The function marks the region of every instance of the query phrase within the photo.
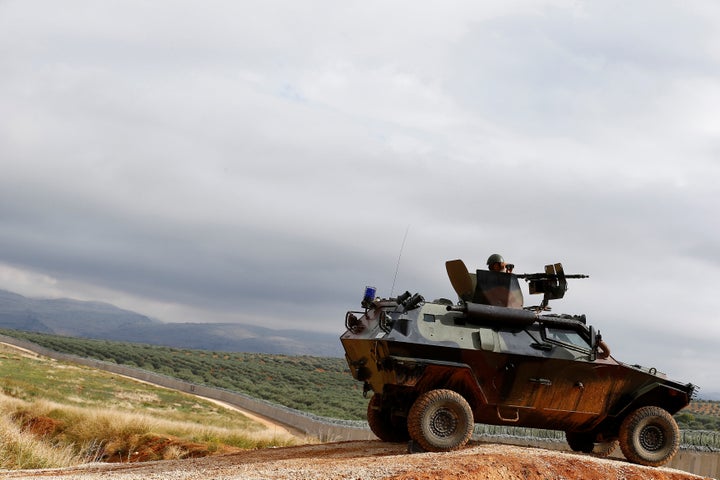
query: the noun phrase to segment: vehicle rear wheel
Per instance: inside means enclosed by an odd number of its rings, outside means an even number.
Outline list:
[[[647,406],[639,408],[627,416],[620,425],[619,440],[621,449],[626,458],[635,463],[648,466],[660,466],[668,462],[676,453],[679,447],[680,432],[676,422],[668,412],[661,408],[653,406]]]
[[[619,443],[618,440],[610,440],[612,441],[601,442],[596,444],[592,452],[596,456],[606,458],[610,456],[617,448]]]
[[[592,453],[594,446],[594,436],[584,432],[576,432],[566,431],[566,439],[568,444],[573,451],[587,453]]]
[[[596,437],[594,434],[583,432],[578,432],[566,431],[566,439],[568,444],[573,451],[586,453],[601,457],[609,457],[618,446],[618,440],[611,440],[595,443]]]
[[[405,442],[410,439],[407,426],[407,418],[392,414],[391,408],[382,408],[382,395],[375,393],[371,398],[368,404],[367,419],[369,425],[372,432],[382,441],[396,443]]]
[[[472,434],[474,426],[474,419],[472,410],[467,401],[459,394],[451,390],[438,389],[429,391],[421,395],[414,403],[410,410],[408,417],[408,428],[411,438],[415,441],[426,451],[448,451],[458,449],[467,443]]]

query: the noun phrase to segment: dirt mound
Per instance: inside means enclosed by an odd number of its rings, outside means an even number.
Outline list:
[[[121,437],[104,439],[98,443],[98,447],[93,456],[98,461],[113,463],[128,463],[203,457],[219,453],[225,453],[240,450],[232,447],[222,446],[212,449],[206,444],[190,442],[179,438],[166,435],[142,434],[135,434]],[[35,416],[25,411],[18,411],[12,417],[13,421],[20,425],[22,431],[30,433],[39,438],[53,438],[64,434],[66,426],[64,422],[45,416]]]
[[[676,470],[638,466],[627,462],[543,449],[486,443],[473,443],[469,448],[447,453],[407,453],[407,445],[385,443],[377,441],[356,441],[259,450],[183,460],[125,464],[94,464],[72,469],[16,472],[3,472],[3,478],[44,478],[98,480],[107,478],[129,480],[152,478],[192,480],[220,478],[231,480],[306,480],[310,479],[387,480],[449,480],[453,479],[476,480],[600,480],[613,479],[636,480],[696,480],[704,478]]]
[[[100,454],[98,460],[112,463],[143,462],[159,460],[167,460],[185,458],[196,458],[211,455],[212,453],[205,444],[187,442],[173,437],[153,435],[136,435],[128,439],[121,439],[109,442]]]
[[[22,431],[28,432],[38,437],[43,437],[52,436],[63,429],[63,422],[44,416],[35,416],[23,411],[18,411],[12,417],[13,421],[19,424]]]

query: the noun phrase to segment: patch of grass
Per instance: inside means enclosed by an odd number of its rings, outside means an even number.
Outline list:
[[[297,438],[271,431],[238,412],[186,394],[146,384],[90,368],[76,366],[25,353],[0,344],[0,469],[62,467],[90,461],[135,461],[202,456],[239,448],[257,448],[298,444]]]

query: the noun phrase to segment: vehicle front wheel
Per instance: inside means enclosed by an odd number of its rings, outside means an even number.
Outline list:
[[[677,424],[669,412],[661,408],[653,406],[647,406],[636,409],[624,419],[620,427],[619,436],[619,441],[622,452],[627,459],[635,463],[648,466],[660,466],[665,464],[675,455],[679,448],[680,434]]]
[[[410,438],[408,431],[406,418],[397,415],[393,415],[390,408],[382,408],[382,395],[375,393],[371,398],[368,404],[367,419],[371,431],[382,441],[394,443],[406,442]]]
[[[408,430],[411,437],[416,442],[426,451],[448,451],[458,449],[467,443],[472,434],[474,426],[474,419],[472,410],[467,401],[459,394],[451,390],[438,389],[429,391],[421,395],[414,403],[410,410],[408,417]]]

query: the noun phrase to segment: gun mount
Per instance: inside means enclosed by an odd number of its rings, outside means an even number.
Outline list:
[[[525,308],[529,310],[549,310],[548,304],[550,300],[563,298],[567,289],[567,279],[573,279],[590,278],[586,274],[565,274],[561,263],[546,265],[544,273],[517,274],[482,270],[478,269],[475,274],[470,274],[462,259],[446,261],[446,269],[452,285],[461,301],[470,301],[477,303],[515,308]],[[543,294],[543,299],[540,305],[535,307],[522,307],[523,301],[518,279],[524,279],[528,284],[529,294]]]
[[[565,274],[561,263],[557,263],[550,265],[545,265],[545,273],[521,274],[516,276],[527,281],[529,285],[529,294],[536,294],[542,293],[544,297],[539,309],[544,310],[548,308],[548,304],[550,300],[563,298],[567,288],[567,279],[578,279],[589,278],[589,275],[579,274]]]

